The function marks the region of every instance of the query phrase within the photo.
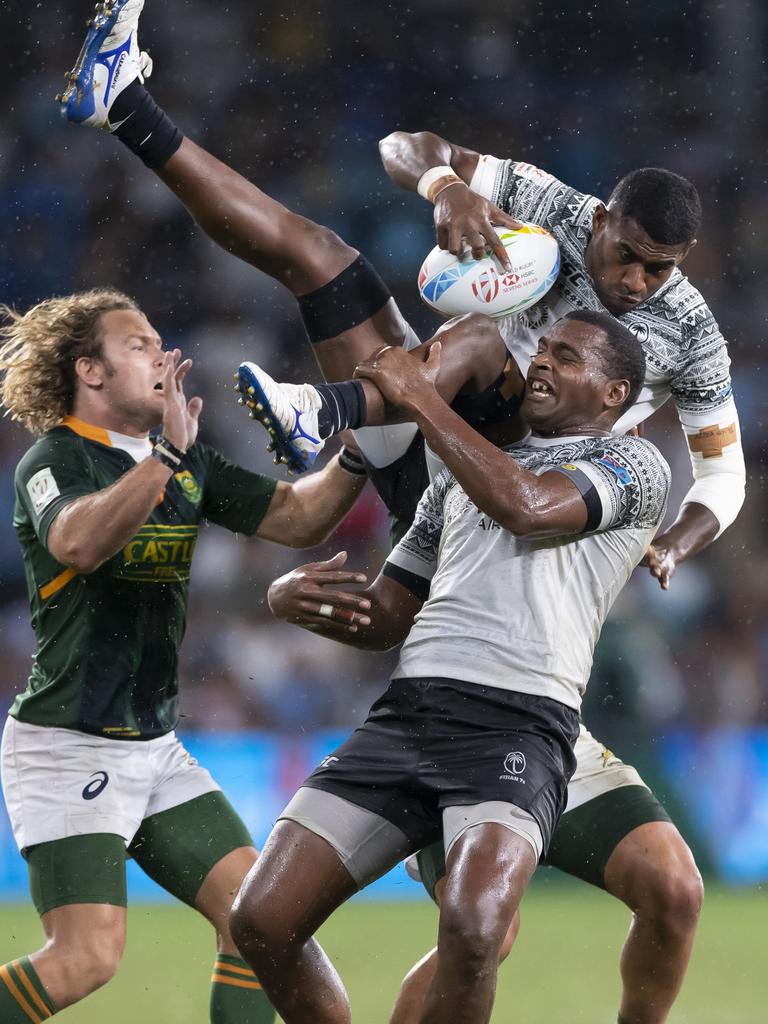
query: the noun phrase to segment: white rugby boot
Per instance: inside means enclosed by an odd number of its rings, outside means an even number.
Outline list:
[[[138,78],[141,83],[152,73],[152,61],[148,54],[139,50],[137,39],[138,22],[145,0],[104,0],[96,4],[94,17],[87,22],[88,30],[75,65],[67,76],[67,85],[63,93],[56,97],[62,117],[72,123],[92,126],[112,132],[123,122],[110,123],[109,113],[114,101],[126,87]]]
[[[236,390],[240,392],[240,402],[250,409],[251,418],[258,420],[267,430],[270,436],[269,450],[275,453],[274,462],[287,464],[289,473],[303,473],[310,467],[326,443],[318,435],[318,412],[322,406],[322,399],[312,384],[297,385],[277,382],[254,362],[243,362],[235,376]]]

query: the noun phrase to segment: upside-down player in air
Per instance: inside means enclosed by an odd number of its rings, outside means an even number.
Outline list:
[[[669,172],[639,172],[615,190],[608,207],[520,164],[503,164],[499,178],[509,214],[455,179],[435,197],[441,240],[451,213],[462,203],[451,246],[465,236],[476,249],[493,236],[489,221],[514,225],[510,213],[544,223],[560,242],[564,273],[548,297],[518,320],[530,347],[538,329],[566,309],[550,310],[548,303],[568,300],[568,308],[608,309],[636,332],[647,354],[648,378],[630,422],[639,422],[672,394],[684,418],[696,480],[675,526],[653,541],[650,568],[665,586],[676,564],[705,546],[734,519],[742,499],[744,473],[724,342],[699,294],[677,270],[694,237],[699,218],[695,189]],[[284,283],[295,294],[320,367],[328,380],[346,381],[359,363],[384,344],[413,346],[417,343],[382,282],[366,261],[329,230],[291,212],[183,136],[145,90],[140,80],[136,28],[142,0],[116,1],[98,36],[92,31],[63,100],[66,119],[111,130],[171,188],[210,237],[231,252]],[[691,949],[702,895],[700,879],[687,846],[634,769],[614,757],[582,728],[576,749],[578,766],[569,788],[569,802],[550,849],[550,862],[611,892],[630,907],[635,915],[622,958],[622,1015],[630,1024],[661,1024],[682,982]],[[483,416],[489,407],[508,415],[518,396],[509,397],[508,351],[494,324],[469,320],[447,329],[443,337],[440,394],[451,399],[461,388],[478,394]],[[358,431],[358,441],[392,510],[411,515],[428,475],[411,424]],[[321,438],[345,426],[380,422],[387,412],[375,387],[360,381],[336,389],[295,387],[275,400],[287,408],[295,427],[295,405],[311,436],[313,413]],[[396,173],[413,188],[427,170],[450,164],[478,189],[474,168],[494,165],[432,136],[395,136],[381,146],[390,172],[405,160],[409,166]],[[630,310],[620,295],[642,299]],[[524,370],[532,352],[516,354]]]

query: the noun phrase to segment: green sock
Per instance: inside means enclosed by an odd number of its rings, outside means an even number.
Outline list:
[[[39,1024],[55,1014],[56,1010],[28,957],[9,962],[0,968],[0,1020],[5,1024]]]
[[[276,1019],[276,1011],[272,1008],[255,975],[242,959],[224,954],[218,954],[212,980],[210,1011],[210,1024],[272,1024]]]

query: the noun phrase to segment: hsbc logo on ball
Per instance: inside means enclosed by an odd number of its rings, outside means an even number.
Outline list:
[[[517,290],[525,284],[532,272],[522,274],[515,272],[509,272],[500,277],[494,267],[490,267],[479,275],[476,280],[472,282],[472,291],[477,299],[488,304],[494,301],[501,291],[508,292]]]

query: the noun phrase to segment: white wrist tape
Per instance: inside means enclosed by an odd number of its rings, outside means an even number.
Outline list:
[[[429,190],[433,184],[441,178],[449,176],[456,176],[456,172],[449,166],[444,165],[431,168],[424,173],[419,180],[417,187],[418,194],[425,199],[430,200]]]
[[[499,187],[504,178],[507,162],[490,155],[482,155],[479,159],[469,186],[470,190],[495,203],[498,197]]]

